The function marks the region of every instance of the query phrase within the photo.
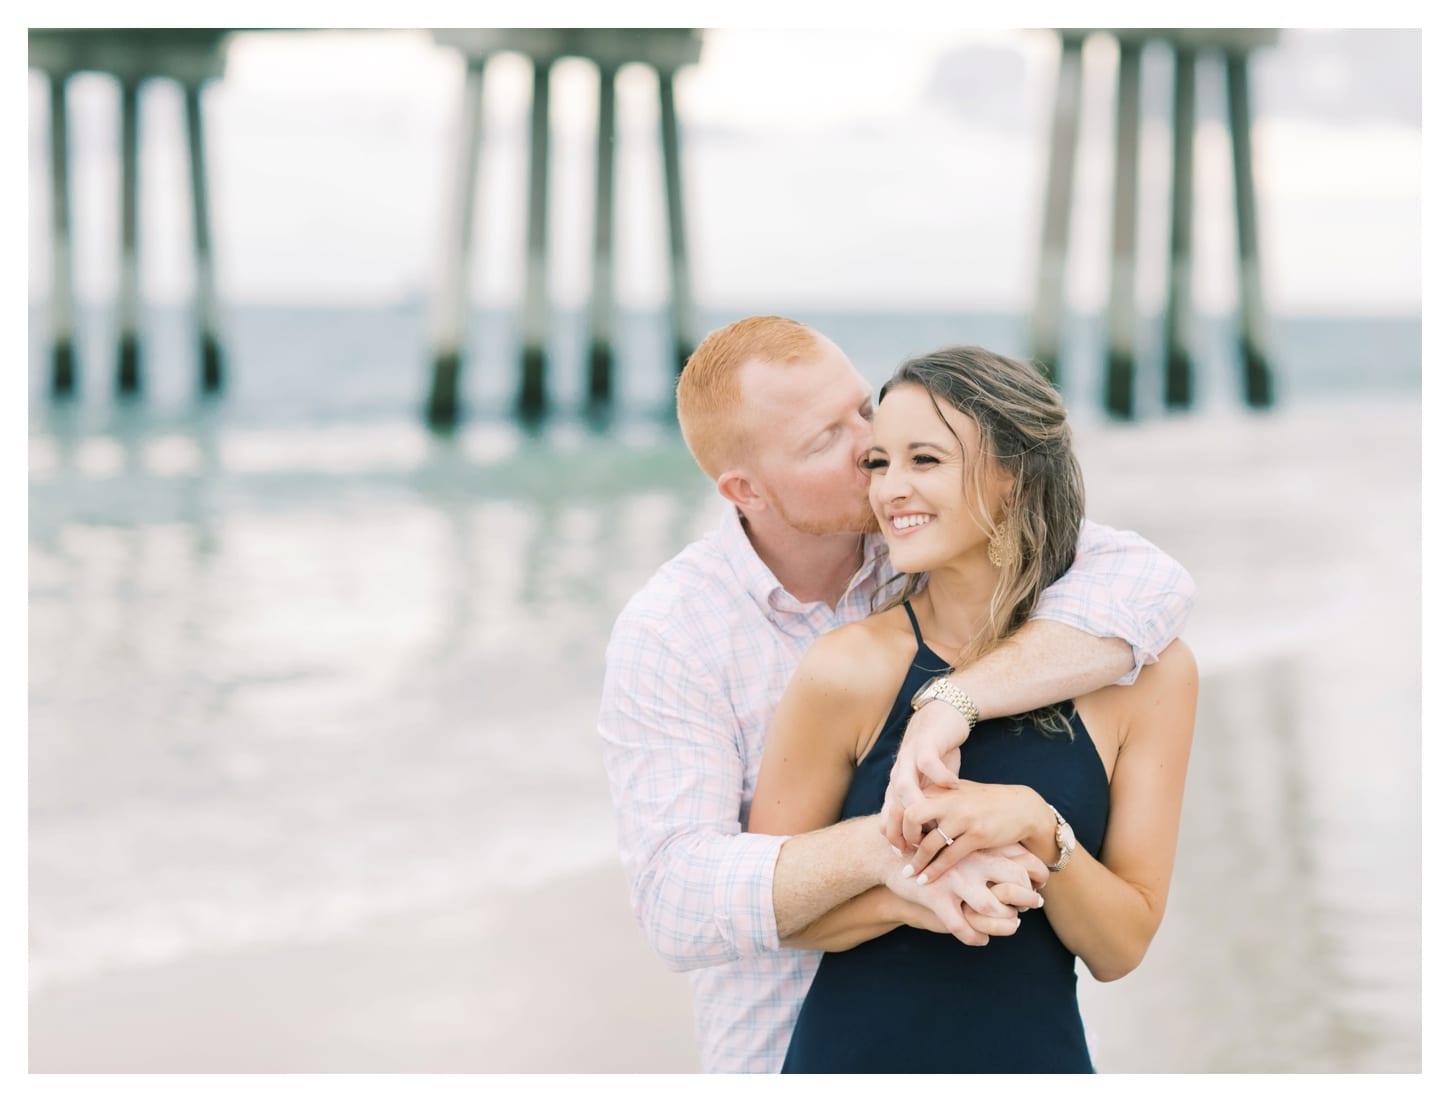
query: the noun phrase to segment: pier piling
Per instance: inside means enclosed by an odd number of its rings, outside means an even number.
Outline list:
[[[460,51],[471,64],[497,53],[521,53],[533,66],[525,275],[521,323],[520,376],[512,411],[524,421],[537,421],[550,411],[548,345],[550,315],[548,265],[550,72],[556,60],[582,57],[599,67],[600,82],[591,285],[585,353],[584,413],[603,414],[615,396],[616,323],[614,274],[617,76],[623,66],[643,62],[661,75],[661,145],[665,161],[665,196],[669,222],[672,303],[671,336],[679,363],[693,350],[679,158],[679,129],[670,82],[673,72],[700,59],[701,31],[683,28],[571,29],[565,28],[499,29],[457,28],[432,31],[436,44]],[[438,309],[439,326],[435,327],[434,393],[429,402],[429,419],[436,425],[457,419],[456,403],[449,397],[461,369],[461,330],[466,298]],[[458,235],[470,233],[469,219],[454,217],[445,251],[457,264]],[[462,285],[460,280],[446,279],[442,296],[449,297]]]
[[[523,419],[535,419],[543,415],[547,409],[546,360],[549,315],[548,302],[548,186],[550,143],[549,117],[550,59],[535,59],[531,119],[528,225],[521,378],[516,410]]]
[[[613,336],[614,318],[613,261],[613,207],[615,132],[615,87],[617,71],[612,65],[601,64],[596,159],[596,194],[590,320],[589,378],[588,393],[590,406],[597,409],[608,405],[612,399]]]
[[[1120,40],[1117,99],[1115,180],[1112,231],[1112,261],[1108,318],[1108,345],[1105,408],[1112,415],[1130,419],[1134,414],[1136,299],[1136,257],[1137,189],[1141,103],[1141,45],[1136,41]]]
[[[1168,408],[1187,408],[1192,401],[1192,313],[1191,264],[1192,250],[1194,146],[1197,54],[1191,47],[1181,44],[1175,48],[1174,61],[1172,196],[1169,279],[1166,309],[1165,404]]]
[[[141,386],[140,345],[140,279],[138,233],[139,209],[139,81],[123,80],[120,87],[121,121],[121,239],[118,306],[119,320],[119,351],[116,387],[122,397],[139,394]]]
[[[1053,384],[1061,387],[1060,347],[1062,342],[1069,220],[1073,201],[1073,171],[1080,111],[1084,39],[1093,35],[1110,35],[1118,44],[1110,286],[1106,314],[1107,343],[1103,401],[1109,416],[1128,419],[1136,414],[1136,268],[1143,49],[1153,40],[1167,41],[1174,49],[1171,224],[1165,317],[1163,398],[1166,408],[1186,408],[1194,401],[1194,356],[1192,286],[1196,80],[1199,59],[1206,56],[1226,62],[1238,229],[1240,300],[1239,327],[1245,401],[1252,406],[1266,406],[1272,402],[1272,382],[1266,350],[1267,323],[1259,271],[1258,240],[1250,154],[1247,56],[1252,50],[1276,43],[1278,31],[1262,29],[1058,29],[1061,48],[1056,96],[1051,123],[1040,267],[1028,338],[1032,357]]]
[[[66,94],[67,78],[64,74],[49,74],[51,128],[52,208],[52,295],[50,304],[52,353],[50,390],[53,397],[60,398],[74,394],[77,385],[74,343],[74,292],[72,283],[68,127]]]
[[[1059,358],[1065,300],[1064,295],[1065,270],[1077,142],[1081,113],[1082,71],[1082,37],[1065,33],[1062,38],[1052,123],[1037,296],[1031,324],[1030,345],[1033,359],[1055,385],[1059,383]]]
[[[442,269],[433,305],[432,332],[432,381],[425,412],[426,421],[436,429],[452,428],[460,417],[459,390],[463,344],[467,336],[468,300],[468,277],[474,230],[477,177],[481,146],[484,56],[467,56],[453,195],[448,214],[449,221],[444,241]]]
[[[1241,52],[1229,52],[1226,59],[1229,118],[1233,157],[1235,206],[1238,230],[1240,346],[1245,401],[1252,407],[1266,407],[1272,403],[1272,388],[1266,352],[1266,321],[1260,272],[1256,205],[1252,169],[1247,64],[1247,57]]]
[[[682,370],[694,347],[691,291],[690,286],[680,158],[680,141],[679,126],[674,101],[674,70],[661,67],[658,71],[660,99],[660,122],[670,249],[672,331],[676,371]]]
[[[75,390],[77,374],[74,321],[65,86],[71,75],[86,72],[106,74],[119,88],[120,233],[115,391],[122,399],[140,395],[144,380],[142,348],[140,97],[142,89],[153,79],[174,80],[183,90],[190,179],[191,211],[196,260],[196,309],[200,358],[199,391],[204,394],[219,392],[224,380],[205,153],[202,95],[206,83],[223,76],[229,28],[31,28],[28,33],[28,67],[47,75],[51,92],[54,280],[51,306],[54,342],[51,393],[59,399]]]
[[[224,380],[223,362],[218,331],[218,313],[212,252],[202,101],[202,85],[190,81],[184,88],[191,190],[196,283],[195,298],[199,337],[200,371],[199,386],[203,394],[212,395],[222,391]]]

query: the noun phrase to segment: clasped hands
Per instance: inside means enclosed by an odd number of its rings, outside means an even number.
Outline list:
[[[961,723],[946,721],[947,708],[925,708],[914,717],[894,764],[880,818],[881,831],[903,860],[902,869],[887,882],[900,897],[930,909],[944,929],[968,945],[984,945],[991,936],[1007,936],[1017,931],[1020,910],[1043,906],[1038,890],[1047,881],[1047,866],[1018,842],[1029,830],[1030,791],[1015,785],[985,784],[959,779]]]

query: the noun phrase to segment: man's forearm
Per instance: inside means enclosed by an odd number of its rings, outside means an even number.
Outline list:
[[[987,654],[952,674],[951,678],[974,702],[982,719],[1014,715],[1069,699],[1111,685],[1134,667],[1132,647],[1122,639],[1097,637],[1053,620],[1031,620]],[[948,706],[933,704],[936,709],[946,711]]]
[[[901,858],[893,853],[883,837],[875,816],[864,816],[788,839],[779,851],[773,879],[773,901],[779,939],[783,944],[833,908],[884,882],[894,869],[899,873]]]
[[[844,951],[889,932],[905,922],[910,911],[920,911],[922,924],[931,917],[931,911],[907,902],[884,885],[878,885],[833,908],[788,939],[782,939],[782,945],[790,948],[831,952]]]

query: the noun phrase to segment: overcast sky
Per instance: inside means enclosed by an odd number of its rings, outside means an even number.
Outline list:
[[[1033,290],[1057,46],[1043,31],[707,31],[702,59],[678,78],[694,288],[705,306],[1026,309]],[[226,301],[376,304],[430,295],[435,284],[462,92],[462,61],[422,31],[243,34],[231,42],[225,79],[206,93],[219,280]],[[1266,291],[1271,309],[1292,312],[1416,313],[1420,308],[1421,150],[1419,31],[1292,31],[1253,61],[1254,137]],[[519,298],[524,247],[529,65],[516,55],[499,55],[487,68],[473,298],[508,304]],[[624,70],[619,87],[618,289],[626,305],[654,305],[665,295],[665,243],[656,95],[649,71]],[[76,278],[81,297],[105,302],[115,293],[119,205],[117,93],[109,79],[86,74],[70,84]],[[584,61],[559,63],[553,81],[552,291],[558,302],[587,299],[597,76]],[[155,81],[143,93],[143,281],[150,299],[184,301],[192,286],[180,93]],[[1089,40],[1068,291],[1077,308],[1096,308],[1107,294],[1116,49],[1108,39]],[[1195,293],[1204,308],[1224,311],[1235,301],[1233,208],[1221,68],[1200,65]],[[1159,49],[1145,56],[1139,290],[1145,308],[1161,305],[1168,231],[1170,57]],[[30,74],[30,299],[49,292],[49,120],[45,80]]]

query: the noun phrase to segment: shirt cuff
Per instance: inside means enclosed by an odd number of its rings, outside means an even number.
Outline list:
[[[733,854],[718,879],[714,899],[716,920],[721,934],[742,958],[779,950],[780,946],[773,899],[773,879],[779,852],[788,837],[743,833],[732,839]]]
[[[1101,608],[1093,618],[1072,608],[1065,602],[1045,602],[1032,612],[1028,619],[1044,619],[1063,624],[1098,638],[1119,638],[1128,643],[1131,649],[1134,665],[1124,676],[1115,681],[1115,685],[1132,686],[1143,666],[1156,663],[1158,656],[1127,637],[1131,634],[1142,634],[1141,627],[1129,611],[1120,607],[1109,624],[1105,624],[1101,616]]]

